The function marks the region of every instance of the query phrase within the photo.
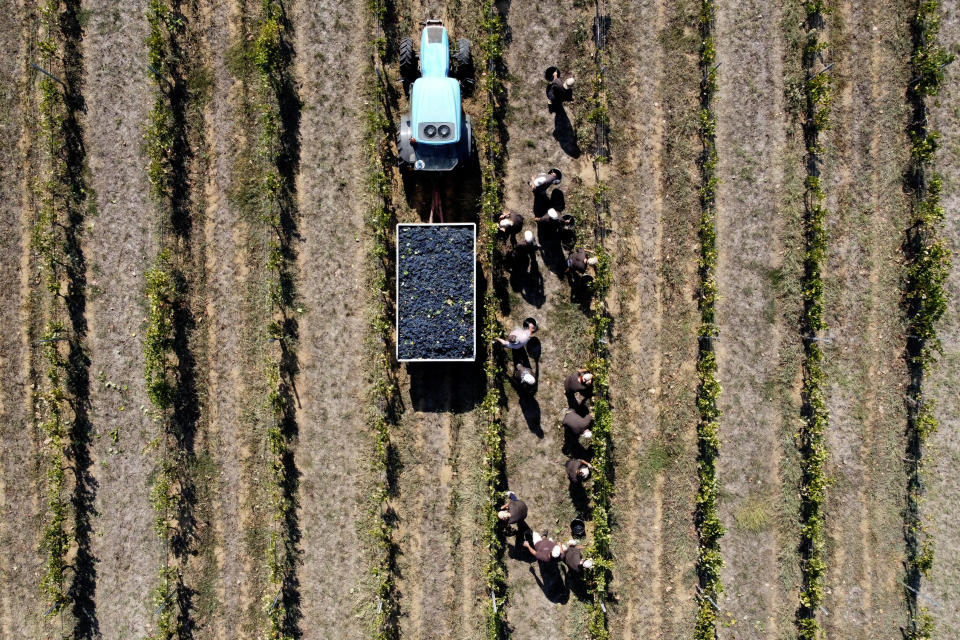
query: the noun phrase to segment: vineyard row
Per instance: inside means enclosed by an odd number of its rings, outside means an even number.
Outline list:
[[[717,379],[717,363],[713,342],[718,332],[715,315],[718,287],[716,277],[717,260],[716,215],[717,176],[716,119],[713,102],[717,89],[717,71],[714,29],[715,7],[713,0],[703,0],[700,7],[699,22],[701,41],[699,68],[701,73],[700,96],[699,133],[702,149],[699,160],[701,184],[699,193],[701,210],[698,232],[700,246],[699,267],[699,301],[700,321],[698,332],[697,373],[698,377],[697,402],[699,417],[697,425],[698,447],[698,487],[694,514],[699,546],[696,568],[698,577],[698,604],[694,637],[698,640],[714,640],[716,636],[717,603],[723,590],[721,574],[724,565],[720,548],[720,540],[724,533],[717,509],[718,484],[716,474],[716,462],[720,452],[719,424],[720,412],[718,405],[721,387]]]
[[[938,0],[919,0],[912,24],[913,45],[912,62],[913,77],[908,88],[908,98],[912,108],[912,123],[909,130],[912,148],[912,163],[907,179],[907,187],[913,194],[911,217],[904,244],[906,267],[905,307],[908,331],[905,353],[910,378],[907,393],[906,507],[904,511],[904,533],[906,552],[906,575],[904,595],[909,613],[903,635],[909,640],[927,640],[933,636],[933,621],[927,609],[918,602],[922,577],[928,574],[933,564],[933,544],[924,524],[922,515],[923,485],[922,475],[924,446],[929,436],[938,428],[933,399],[927,397],[924,378],[936,361],[940,348],[936,325],[948,307],[944,284],[951,265],[950,253],[940,235],[944,214],[940,201],[942,179],[933,169],[934,155],[939,145],[939,135],[930,125],[927,118],[927,97],[936,97],[944,80],[943,68],[955,58],[938,44],[937,37],[940,26],[940,8]]]

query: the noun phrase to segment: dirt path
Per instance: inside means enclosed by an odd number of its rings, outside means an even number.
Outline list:
[[[483,559],[479,548],[479,517],[483,499],[479,475],[481,425],[477,422],[473,409],[483,390],[477,384],[479,371],[472,365],[410,365],[401,380],[406,410],[396,433],[401,470],[397,503],[399,548],[401,631],[404,637],[434,640],[451,637],[475,637],[480,636],[483,622],[479,605],[484,597],[478,570]]]
[[[634,461],[648,462],[657,423],[656,389],[661,377],[662,355],[656,345],[663,327],[662,283],[656,273],[662,253],[664,106],[657,98],[663,72],[664,51],[654,43],[665,28],[666,8],[663,2],[642,1],[620,8],[625,14],[646,17],[629,30],[623,14],[612,15],[611,56],[625,66],[623,76],[631,80],[611,86],[611,101],[614,106],[613,121],[621,123],[622,144],[615,138],[611,152],[616,173],[630,177],[623,183],[633,188],[620,188],[611,194],[611,209],[620,212],[611,225],[616,240],[613,289],[622,291],[621,296],[611,296],[611,311],[617,330],[612,356],[611,392],[615,431],[618,490],[613,505],[619,526],[613,530],[613,555],[622,566],[645,569],[610,585],[618,597],[618,606],[610,608],[610,626],[615,635],[625,640],[646,637],[646,630],[661,630],[665,616],[663,573],[660,558],[663,547],[662,499],[663,483],[655,468]],[[639,73],[640,60],[645,60],[645,73]]]
[[[611,389],[613,397],[616,483],[614,557],[619,567],[613,587],[618,602],[610,606],[611,632],[620,639],[689,637],[694,620],[692,569],[696,556],[696,540],[691,517],[696,478],[695,409],[696,308],[695,301],[697,247],[695,231],[700,209],[695,188],[698,178],[695,162],[699,152],[693,123],[696,105],[699,77],[696,57],[699,41],[693,30],[699,6],[693,2],[669,3],[641,0],[623,3],[612,17],[613,62],[624,66],[611,86],[614,172],[627,178],[615,181],[612,196],[615,277],[611,295],[615,329]]]
[[[244,110],[245,86],[230,70],[229,52],[244,36],[241,12],[253,10],[249,2],[215,2],[201,14],[202,47],[211,67],[211,98],[204,112],[205,139],[210,160],[204,186],[205,213],[202,231],[206,285],[204,313],[209,370],[206,432],[204,446],[210,457],[209,476],[213,541],[202,582],[211,606],[203,614],[204,637],[231,638],[253,638],[263,617],[261,601],[265,597],[263,519],[255,505],[266,503],[269,473],[263,452],[263,426],[269,419],[263,406],[266,353],[263,331],[268,321],[263,248],[258,223],[238,202],[237,194],[247,176],[240,152],[257,141],[247,139],[246,128],[252,124]]]
[[[939,431],[932,436],[925,452],[927,497],[923,509],[923,517],[934,539],[936,551],[931,575],[923,581],[924,590],[919,604],[930,609],[935,625],[933,637],[945,640],[953,635],[960,624],[960,609],[955,604],[960,601],[960,534],[957,529],[956,506],[960,497],[960,483],[956,471],[960,458],[960,345],[960,212],[960,113],[956,110],[960,100],[960,71],[955,61],[946,71],[946,81],[936,102],[931,101],[930,118],[932,127],[941,133],[941,146],[935,161],[937,171],[943,175],[944,185],[941,203],[947,213],[942,232],[953,252],[953,266],[946,284],[949,301],[948,311],[937,330],[943,341],[944,354],[927,379],[929,395],[937,400],[936,413],[940,423]],[[943,18],[940,43],[949,50],[955,51],[960,39],[960,7],[945,2],[940,4]]]
[[[30,244],[32,207],[28,179],[28,155],[32,142],[29,124],[32,73],[27,74],[26,34],[33,34],[30,14],[22,2],[11,8],[0,28],[0,45],[5,53],[0,64],[0,276],[4,285],[0,294],[0,320],[7,329],[0,339],[0,369],[4,382],[0,395],[0,437],[4,443],[0,457],[0,542],[5,550],[0,559],[0,582],[6,586],[0,594],[0,637],[41,637],[58,623],[43,621],[42,614],[46,606],[38,596],[38,584],[44,559],[38,548],[39,532],[44,511],[39,489],[43,485],[37,458],[38,444],[31,417],[29,367],[31,335],[30,291],[34,284]]]
[[[86,68],[87,148],[97,211],[85,236],[88,268],[88,304],[91,387],[91,420],[96,433],[92,451],[97,488],[92,552],[96,560],[96,598],[99,627],[105,638],[125,638],[145,634],[150,619],[149,592],[153,586],[160,557],[160,542],[153,530],[154,514],[150,506],[148,476],[153,468],[153,453],[146,445],[155,436],[153,426],[142,410],[148,405],[144,387],[141,332],[145,318],[144,306],[131,302],[142,292],[144,273],[152,258],[154,209],[148,200],[146,161],[141,152],[143,129],[153,97],[149,78],[145,72],[147,23],[141,3],[124,0],[83,7],[90,12],[84,39],[84,57]]]
[[[401,365],[400,385],[405,410],[394,434],[400,460],[396,509],[399,520],[396,538],[400,550],[398,582],[401,636],[428,639],[479,637],[483,632],[483,603],[486,596],[481,571],[486,559],[481,539],[481,519],[485,496],[480,462],[483,427],[474,409],[484,393],[483,369],[471,364],[410,365]],[[397,39],[409,35],[419,43],[419,22],[428,18],[441,18],[453,39],[476,36],[478,17],[475,3],[429,2],[399,2],[395,9],[399,26],[392,35]],[[398,222],[418,222],[426,219],[431,194],[429,184],[417,178],[403,180],[397,171],[394,175],[394,205]],[[476,185],[472,180],[458,185],[447,181],[441,190],[446,221],[477,221]],[[397,114],[409,111],[409,106],[395,77]],[[476,113],[477,103],[467,98],[464,103],[468,113]]]
[[[575,125],[578,103],[566,104],[564,112],[548,113],[543,70],[557,65],[563,74],[575,74],[583,85],[576,89],[575,101],[583,101],[591,90],[585,69],[591,60],[582,56],[592,44],[589,39],[592,15],[585,10],[556,11],[548,2],[536,2],[529,6],[513,6],[506,14],[508,46],[505,55],[508,104],[505,185],[505,207],[525,215],[524,230],[534,231],[544,249],[536,258],[537,270],[510,275],[510,315],[502,320],[508,331],[530,316],[537,319],[540,329],[537,335],[543,348],[538,361],[534,361],[539,387],[534,398],[521,400],[510,386],[505,414],[508,485],[529,505],[528,524],[536,531],[563,542],[571,537],[569,522],[580,513],[589,513],[584,493],[571,494],[563,466],[566,459],[560,413],[567,405],[563,389],[564,378],[587,362],[590,326],[586,314],[571,300],[570,289],[563,276],[566,258],[555,235],[539,233],[533,217],[533,197],[527,184],[531,176],[555,166],[563,172],[564,180],[552,193],[565,196],[566,212],[576,216],[583,238],[592,238],[592,205],[587,210],[588,186],[594,181],[588,153],[580,149]],[[507,616],[516,638],[561,637],[583,627],[586,592],[582,585],[560,582],[560,572],[547,570],[545,577],[530,554],[511,537],[507,556],[508,585],[511,593]],[[584,131],[582,140],[592,139],[593,128]]]
[[[717,106],[718,191],[717,224],[719,302],[717,306],[718,337],[716,348],[721,386],[721,456],[716,466],[721,489],[720,516],[728,531],[721,543],[725,567],[723,582],[726,592],[720,603],[724,622],[734,618],[737,623],[719,630],[723,638],[778,638],[791,633],[798,600],[796,471],[793,438],[800,415],[796,389],[799,373],[799,338],[795,325],[799,303],[799,213],[801,206],[803,165],[797,149],[787,145],[784,94],[784,56],[796,57],[799,66],[799,51],[785,51],[780,3],[723,0],[717,3],[717,47],[720,72]]]
[[[300,227],[298,291],[305,311],[300,320],[297,422],[300,434],[295,454],[300,478],[300,512],[302,564],[298,569],[304,639],[338,637],[346,640],[364,637],[366,630],[357,612],[372,605],[361,599],[360,583],[366,579],[369,567],[360,547],[357,526],[366,499],[361,493],[370,466],[363,453],[371,448],[373,436],[365,420],[367,385],[364,375],[364,338],[368,324],[363,264],[367,255],[364,227],[367,187],[362,139],[365,124],[362,120],[364,77],[356,71],[366,66],[368,37],[354,22],[365,10],[362,1],[344,2],[324,1],[322,10],[308,1],[295,3],[292,13],[296,76],[303,108],[300,123],[300,171],[297,181]]]
[[[903,539],[901,529],[903,502],[903,392],[906,376],[902,353],[904,331],[900,309],[901,243],[909,206],[901,185],[904,161],[909,155],[901,93],[909,76],[910,43],[904,6],[898,14],[885,2],[843,4],[827,26],[833,46],[826,53],[836,65],[836,99],[833,109],[834,127],[827,142],[824,184],[830,212],[827,263],[824,267],[826,320],[833,340],[826,349],[826,393],[830,419],[826,442],[830,456],[826,473],[832,480],[827,502],[826,595],[823,607],[830,613],[820,618],[827,634],[866,639],[883,635],[904,621],[902,574]]]

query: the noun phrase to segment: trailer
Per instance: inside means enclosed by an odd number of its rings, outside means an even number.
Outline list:
[[[396,356],[399,362],[468,362],[476,359],[476,291],[477,287],[476,256],[476,223],[401,223],[396,226]]]

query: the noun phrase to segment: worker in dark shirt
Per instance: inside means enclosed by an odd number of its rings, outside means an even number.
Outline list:
[[[572,484],[580,484],[588,478],[593,468],[586,460],[573,458],[569,460],[565,463],[565,468],[569,479]]]
[[[517,212],[511,211],[504,211],[500,216],[498,222],[498,228],[501,233],[507,234],[512,236],[519,232],[522,228],[523,224],[523,216]]]
[[[572,76],[562,81],[560,78],[559,70],[555,70],[546,90],[547,98],[553,106],[572,99],[572,90],[575,80]]]
[[[499,508],[498,515],[499,520],[511,524],[523,523],[528,513],[528,509],[525,503],[517,498],[516,494],[511,491],[508,494],[508,499],[506,503]]]
[[[559,223],[560,215],[556,208],[550,207],[540,216],[533,219],[539,224],[553,226]]]
[[[592,438],[592,432],[588,427],[593,423],[593,415],[589,413],[584,416],[582,416],[575,411],[569,408],[565,410],[562,420],[563,426],[570,431],[573,435],[587,439]]]
[[[516,244],[514,248],[514,252],[521,253],[519,252],[532,253],[539,249],[540,247],[532,231],[528,230],[518,237]]]
[[[577,544],[577,540],[570,540],[563,548],[563,558],[564,562],[570,571],[575,574],[580,574],[585,569],[590,569],[593,565],[593,560],[589,558],[584,559],[580,548]]]
[[[567,259],[567,269],[570,274],[582,275],[586,273],[588,266],[595,266],[598,262],[598,258],[594,256],[592,251],[581,249],[570,254]]]
[[[560,559],[563,553],[561,545],[550,539],[542,536],[534,530],[532,533],[532,546],[529,541],[524,540],[524,547],[541,562],[551,562]]]
[[[520,363],[517,362],[514,373],[514,379],[521,388],[529,390],[535,387],[537,381],[533,369]]]
[[[564,384],[564,390],[567,397],[571,403],[578,404],[577,399],[577,393],[581,396],[581,402],[591,395],[593,390],[593,374],[586,369],[580,369],[566,377]]]

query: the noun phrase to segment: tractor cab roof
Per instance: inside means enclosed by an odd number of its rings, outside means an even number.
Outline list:
[[[459,82],[452,78],[422,77],[414,82],[411,95],[411,127],[413,136],[420,144],[452,144],[459,142],[462,119],[461,99]]]

